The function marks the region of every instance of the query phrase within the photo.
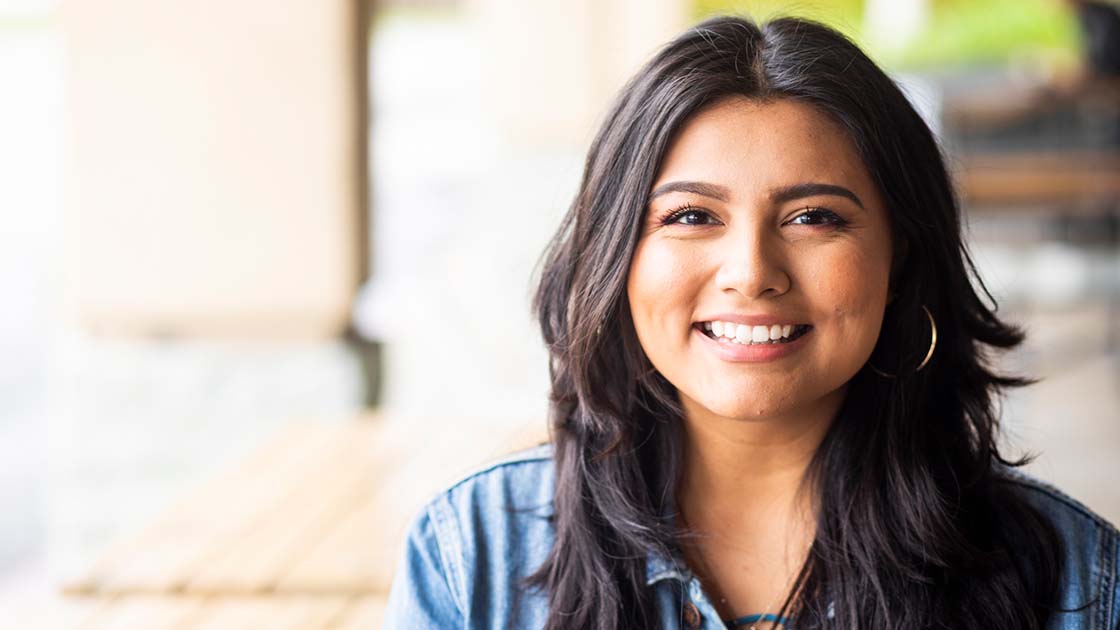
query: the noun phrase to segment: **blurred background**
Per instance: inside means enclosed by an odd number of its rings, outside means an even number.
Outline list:
[[[585,151],[613,93],[656,47],[699,19],[722,12],[815,17],[846,32],[897,79],[941,139],[961,192],[973,256],[1004,317],[1027,327],[1028,342],[999,361],[1006,369],[1040,377],[1040,384],[1010,394],[1001,407],[1012,453],[1037,452],[1031,468],[1115,523],[1120,514],[1120,4],[1050,0],[850,0],[822,1],[622,0],[283,0],[0,0],[0,514],[0,609],[20,610],[26,627],[283,627],[269,616],[282,609],[285,627],[368,627],[376,622],[402,530],[430,492],[492,455],[545,437],[547,358],[529,309],[537,260],[576,189]]]

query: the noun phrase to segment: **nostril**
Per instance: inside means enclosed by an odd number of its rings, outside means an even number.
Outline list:
[[[715,281],[718,289],[723,292],[734,292],[749,298],[774,297],[786,294],[793,284],[788,273],[769,265],[765,269],[733,268],[725,266],[717,273]]]

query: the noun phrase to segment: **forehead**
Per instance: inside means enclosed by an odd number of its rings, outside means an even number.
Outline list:
[[[849,136],[829,117],[811,105],[788,99],[762,102],[741,97],[729,97],[706,107],[689,119],[677,133],[664,158],[654,186],[677,180],[701,181],[724,185],[732,191],[732,201],[746,201],[773,188],[810,181],[840,184],[854,189],[861,197],[878,205],[879,197],[865,166]]]

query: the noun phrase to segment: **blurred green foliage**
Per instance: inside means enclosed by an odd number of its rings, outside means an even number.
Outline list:
[[[748,16],[762,21],[783,16],[797,16],[813,19],[827,24],[858,41],[860,37],[860,28],[863,12],[863,0],[802,0],[798,1],[766,0],[693,0],[693,17],[698,20],[720,14],[728,14]]]
[[[956,65],[1006,62],[1019,58],[1039,59],[1046,58],[1060,62],[1070,62],[1078,56],[1079,36],[1075,14],[1058,0],[942,0],[935,3],[930,22],[916,40],[900,52],[897,62],[909,66],[929,66],[945,63]]]
[[[19,33],[42,30],[53,26],[53,20],[51,16],[47,15],[6,15],[0,12],[0,33]]]
[[[1065,3],[1058,0],[930,0],[929,18],[919,33],[901,49],[889,49],[872,40],[863,28],[864,0],[804,0],[789,2],[777,0],[693,0],[693,16],[698,20],[717,14],[741,14],[763,20],[784,15],[795,15],[815,19],[830,25],[853,39],[880,63],[892,68],[927,69],[973,65],[1004,64],[1021,59],[1056,65],[1068,65],[1075,62],[1079,48],[1079,34],[1075,16]]]

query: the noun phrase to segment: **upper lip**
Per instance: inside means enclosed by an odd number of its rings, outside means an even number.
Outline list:
[[[705,317],[697,320],[697,323],[718,321],[723,322],[729,322],[751,326],[760,325],[799,325],[807,323],[803,320],[793,319],[787,316],[780,315],[752,314],[720,313]]]

